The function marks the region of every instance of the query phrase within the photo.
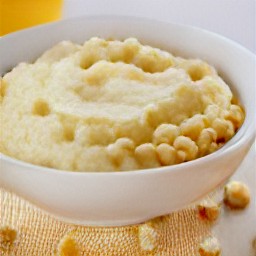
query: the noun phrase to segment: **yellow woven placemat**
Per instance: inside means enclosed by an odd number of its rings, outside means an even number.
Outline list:
[[[37,208],[19,197],[2,189],[0,190],[1,200],[1,217],[0,222],[1,224],[0,255],[7,255],[27,256],[34,255],[38,256],[55,255],[73,256],[80,255],[114,255],[118,256],[127,255],[151,255],[190,256],[197,255],[198,245],[202,238],[210,234],[211,228],[211,223],[203,220],[198,216],[197,210],[193,207],[161,217],[152,220],[138,225],[121,227],[86,227],[69,224],[58,220],[47,214],[42,212]]]

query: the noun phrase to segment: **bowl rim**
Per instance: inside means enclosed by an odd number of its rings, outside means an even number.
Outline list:
[[[255,120],[248,120],[248,116],[246,114],[243,124],[236,133],[223,147],[212,153],[203,157],[171,166],[163,166],[155,168],[113,172],[109,171],[104,172],[92,171],[72,171],[46,167],[19,160],[4,154],[0,151],[0,159],[16,165],[26,168],[53,174],[57,174],[71,176],[111,176],[109,177],[118,176],[145,175],[145,173],[152,175],[160,172],[163,173],[173,171],[179,171],[182,169],[189,167],[193,168],[196,166],[202,165],[222,158],[236,150],[241,144],[252,140],[256,135],[256,129],[253,129],[254,123]],[[174,26],[187,30],[192,30],[211,37],[229,44],[245,54],[256,62],[256,55],[248,49],[236,42],[222,35],[199,27],[156,19],[127,15],[81,15],[83,16],[74,17],[62,20],[51,22],[20,30],[0,37],[0,44],[6,40],[11,40],[20,34],[30,33],[34,31],[38,31],[74,21],[83,20],[131,20],[138,22],[155,23]]]
[[[256,60],[256,53],[254,53],[250,50],[239,43],[225,36],[209,30],[199,27],[192,25],[175,22],[165,21],[160,19],[129,15],[117,15],[106,14],[102,15],[81,15],[74,17],[67,18],[60,20],[37,25],[30,27],[22,29],[0,36],[0,42],[8,38],[14,37],[20,34],[27,33],[36,30],[57,26],[62,23],[67,23],[78,20],[96,20],[94,19],[101,20],[99,19],[106,20],[129,20],[145,22],[154,22],[163,24],[167,24],[179,27],[184,29],[188,29],[197,31],[215,37],[232,44],[242,50],[246,53],[252,55]]]

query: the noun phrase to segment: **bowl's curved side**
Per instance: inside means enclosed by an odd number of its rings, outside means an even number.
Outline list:
[[[1,155],[0,186],[21,196],[45,210],[64,219],[74,223],[92,225],[117,225],[132,224],[179,209],[201,197],[224,181],[234,172],[241,162],[249,149],[255,135],[255,127],[256,119],[254,112],[256,108],[255,91],[255,57],[245,49],[227,39],[202,30],[184,26],[143,19],[127,17],[86,17],[68,20],[15,33],[0,39],[0,50],[1,62],[0,73],[3,73],[21,61],[32,61],[45,50],[60,41],[65,39],[81,42],[93,36],[112,37],[122,39],[130,36],[137,37],[141,42],[165,49],[185,57],[199,57],[206,60],[217,68],[226,81],[232,85],[232,89],[239,95],[246,112],[245,122],[237,134],[219,151],[201,159],[178,165],[164,168],[121,173],[77,173],[49,170],[45,168],[22,163]]]
[[[198,161],[194,166],[186,165],[182,168],[177,166],[170,167],[166,167],[164,171],[158,170],[157,172],[139,173],[129,175],[101,174],[95,175],[88,173],[84,175],[76,175],[76,173],[47,171],[42,168],[35,170],[32,165],[28,166],[20,165],[13,161],[8,161],[4,160],[2,163],[0,186],[16,193],[46,211],[56,216],[61,219],[74,223],[86,225],[109,225],[114,226],[138,223],[154,217],[166,214],[179,209],[198,199],[215,188],[226,180],[237,168],[250,147],[250,141],[246,141],[248,142],[226,156],[220,155],[217,162],[213,159],[206,163]]]

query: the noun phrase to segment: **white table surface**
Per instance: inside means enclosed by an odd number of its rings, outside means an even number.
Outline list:
[[[253,52],[256,52],[256,0],[143,0],[129,0],[125,1],[121,0],[65,0],[64,9],[64,18],[86,15],[112,14],[117,15],[128,15],[154,18],[160,20],[192,25],[204,28],[208,30],[216,32],[238,42]],[[220,220],[215,226],[213,231],[221,242],[224,256],[255,256],[256,254],[252,249],[252,241],[256,236],[256,153],[254,145],[247,157],[238,170],[232,179],[240,180],[246,183],[251,188],[252,198],[250,206],[247,210],[240,212],[234,212],[224,211]]]

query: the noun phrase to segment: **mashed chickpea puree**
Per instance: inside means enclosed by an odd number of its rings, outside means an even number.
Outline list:
[[[129,38],[123,41],[109,41],[98,38],[92,38],[81,45],[64,41],[47,51],[32,64],[21,63],[1,79],[0,114],[1,125],[0,142],[0,151],[5,154],[24,161],[43,166],[72,171],[123,171],[156,167],[177,164],[204,156],[217,150],[233,136],[244,121],[244,114],[240,106],[234,103],[232,92],[213,67],[201,60],[176,57],[165,51],[140,44],[135,38]]]

